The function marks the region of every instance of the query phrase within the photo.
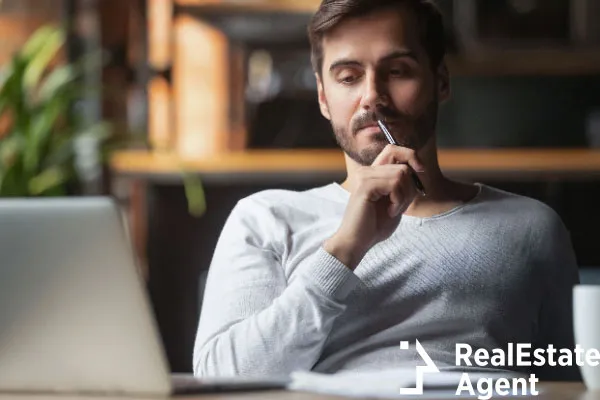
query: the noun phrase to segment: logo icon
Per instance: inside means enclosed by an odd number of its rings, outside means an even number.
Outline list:
[[[423,395],[424,373],[439,373],[439,370],[427,353],[418,340],[416,340],[416,347],[417,351],[420,356],[424,361],[426,365],[424,366],[416,366],[416,386],[413,388],[400,388],[400,395]],[[402,341],[400,344],[400,350],[409,350],[409,341]]]

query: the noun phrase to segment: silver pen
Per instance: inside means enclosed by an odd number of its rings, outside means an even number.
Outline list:
[[[378,125],[386,137],[390,144],[398,146],[398,144],[385,124],[382,119],[376,116],[376,121]],[[412,179],[418,192],[423,196],[427,195],[426,194],[424,187],[421,181],[417,175],[414,171],[411,172]]]

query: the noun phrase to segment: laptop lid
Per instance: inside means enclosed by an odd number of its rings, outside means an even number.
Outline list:
[[[63,198],[59,199],[0,199],[0,343],[0,391],[122,393],[130,394],[167,395],[172,389],[168,367],[147,296],[136,267],[130,245],[116,204],[110,198]]]

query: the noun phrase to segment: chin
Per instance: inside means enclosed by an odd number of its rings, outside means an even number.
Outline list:
[[[387,142],[378,142],[362,148],[354,154],[358,154],[350,157],[360,164],[364,166],[368,166],[372,165],[375,160],[379,155],[383,151],[387,144]]]
[[[389,143],[385,140],[381,141],[379,140],[377,141],[371,141],[369,144],[362,146],[359,147],[359,153],[375,153],[379,154]]]

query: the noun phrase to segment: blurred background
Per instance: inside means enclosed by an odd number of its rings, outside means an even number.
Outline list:
[[[310,64],[306,25],[319,0],[0,0],[0,196],[29,196],[111,194],[123,204],[141,270],[145,277],[173,371],[190,372],[193,341],[201,302],[203,281],[222,225],[237,200],[265,188],[305,189],[343,179],[344,165],[327,121],[321,117],[316,100],[316,85]],[[447,18],[448,46],[453,89],[452,99],[441,108],[439,130],[440,159],[446,173],[459,179],[481,182],[539,199],[557,210],[570,230],[581,269],[600,267],[598,244],[600,184],[600,2],[595,0],[438,0]]]

